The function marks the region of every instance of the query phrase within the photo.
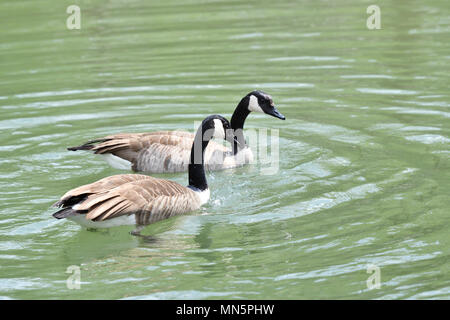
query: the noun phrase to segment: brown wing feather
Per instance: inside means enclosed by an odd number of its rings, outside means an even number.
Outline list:
[[[107,192],[109,198],[99,202],[92,201],[91,203],[97,203],[87,209],[87,214],[86,218],[96,221],[102,221],[118,217],[127,214],[136,214],[140,213],[151,214],[149,207],[156,203],[160,202],[156,211],[162,211],[166,213],[172,212],[175,208],[166,204],[169,198],[193,192],[175,182],[150,177],[147,179],[127,183]],[[100,195],[103,200],[105,196]]]
[[[77,197],[85,195],[87,196],[91,194],[100,194],[106,190],[110,190],[116,187],[129,182],[136,181],[148,178],[149,177],[145,175],[135,174],[122,174],[120,175],[116,175],[104,178],[93,183],[81,186],[74,189],[70,190],[62,196],[60,200],[53,205],[56,206],[63,206],[73,197]]]
[[[194,137],[193,133],[178,131],[158,131],[160,132],[140,133],[123,133],[109,136],[93,141],[95,141],[90,150],[97,154],[105,154],[110,153],[134,163],[140,151],[148,148],[154,144],[158,144],[170,146],[178,146],[178,147],[190,149],[192,145]]]
[[[90,150],[97,154],[112,154],[128,161],[132,163],[132,168],[134,171],[151,172],[179,172],[186,171],[189,163],[191,150],[194,139],[194,134],[182,131],[157,131],[159,132],[141,133],[124,133],[112,135],[97,140],[93,140],[89,147]],[[209,161],[214,155],[229,154],[230,150],[222,144],[211,141],[206,150],[205,156],[207,167]],[[220,163],[214,165],[220,169]],[[76,150],[78,147],[69,149]]]
[[[78,212],[86,214],[86,219],[96,221],[102,221],[118,217],[122,215],[136,214],[144,216],[139,219],[147,221],[155,221],[155,217],[149,216],[155,214],[159,219],[196,209],[198,206],[198,201],[193,191],[175,182],[136,174],[125,174],[108,177],[91,184],[87,185],[71,190],[64,195],[59,202],[64,206],[64,202],[69,202],[72,197],[86,196],[86,198],[72,208]]]

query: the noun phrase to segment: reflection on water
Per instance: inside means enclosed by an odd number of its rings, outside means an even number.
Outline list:
[[[448,4],[440,1],[397,3],[382,6],[382,30],[366,30],[364,16],[367,4],[323,1],[236,3],[173,0],[159,4],[123,1],[82,4],[82,30],[64,30],[65,7],[45,1],[30,3],[24,11],[19,2],[6,0],[0,6],[7,15],[3,18],[0,87],[0,298],[25,299],[157,299],[282,298],[422,299],[450,297],[448,277],[449,137],[448,66]],[[90,232],[70,222],[52,219],[50,206],[67,190],[119,172],[92,155],[67,152],[66,147],[112,133],[194,129],[194,122],[213,112],[230,116],[240,97],[255,88],[269,92],[287,120],[282,123],[264,115],[252,114],[246,123],[247,129],[280,129],[280,166],[277,175],[260,175],[262,164],[207,174],[212,193],[210,203],[199,211],[145,228],[146,239],[129,236],[130,227]],[[66,289],[67,268],[73,264],[81,267],[81,290]],[[369,290],[366,285],[370,263],[381,268],[381,289]],[[186,174],[156,175],[186,184]]]

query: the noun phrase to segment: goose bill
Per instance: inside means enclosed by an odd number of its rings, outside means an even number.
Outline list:
[[[274,107],[273,109],[267,112],[266,113],[274,117],[278,118],[282,120],[285,120],[285,116],[282,114]]]

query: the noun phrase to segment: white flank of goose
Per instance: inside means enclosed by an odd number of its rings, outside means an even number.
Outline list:
[[[217,114],[204,119],[195,136],[190,155],[191,162],[188,166],[189,185],[185,187],[175,182],[139,174],[123,174],[107,177],[93,183],[76,188],[67,192],[54,206],[62,208],[52,215],[58,219],[67,218],[85,227],[92,228],[107,228],[122,225],[137,225],[139,229],[133,234],[138,234],[141,227],[173,216],[187,213],[198,209],[209,200],[209,191],[206,179],[204,164],[205,149],[213,137],[225,139],[240,144],[232,134],[229,121]]]
[[[136,172],[163,173],[184,172],[188,170],[191,148],[195,135],[191,133],[182,131],[161,131],[146,133],[124,133],[112,135],[89,141],[81,146],[68,148],[70,151],[89,150],[104,157],[107,162],[116,169],[131,169]],[[253,162],[253,155],[251,149],[246,145],[243,132],[244,123],[250,112],[261,112],[283,120],[286,119],[275,107],[271,96],[261,91],[252,91],[241,99],[231,118],[231,126],[241,144],[234,143],[233,148],[228,148],[219,143],[211,141],[205,153],[205,165],[207,170],[221,170],[244,165]]]

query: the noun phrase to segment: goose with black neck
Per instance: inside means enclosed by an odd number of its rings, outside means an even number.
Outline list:
[[[185,187],[172,181],[139,174],[123,174],[107,177],[93,183],[76,188],[67,192],[54,206],[61,209],[52,215],[58,219],[66,218],[88,228],[106,228],[123,225],[136,225],[137,227],[133,234],[138,235],[143,226],[178,215],[187,213],[198,209],[209,200],[210,194],[206,178],[204,161],[205,150],[213,137],[223,139],[233,143],[236,139],[232,132],[229,121],[221,116],[213,115],[204,119],[196,134],[191,148],[189,170],[189,185]]]
[[[132,170],[136,172],[161,173],[186,172],[190,161],[190,151],[195,135],[184,131],[161,131],[145,133],[124,133],[112,135],[103,138],[92,140],[80,146],[67,149],[72,151],[89,150],[102,156],[109,164],[118,169]],[[205,163],[207,170],[219,170],[233,168],[253,162],[253,153],[245,141],[243,131],[245,122],[250,112],[260,112],[285,121],[285,117],[276,109],[271,96],[259,90],[255,90],[243,97],[237,106],[231,118],[231,126],[241,144],[234,143],[233,148],[228,148],[221,144],[211,141],[205,153]]]

